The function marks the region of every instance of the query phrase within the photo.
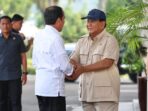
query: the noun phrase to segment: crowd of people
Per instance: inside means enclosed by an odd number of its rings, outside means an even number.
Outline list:
[[[33,50],[32,55],[33,65],[36,69],[35,90],[35,94],[37,98],[40,111],[66,111],[66,103],[65,96],[64,81],[65,77],[70,80],[74,80],[80,77],[79,88],[79,100],[81,101],[83,110],[86,111],[118,111],[119,102],[120,86],[120,81],[119,72],[117,66],[119,55],[119,46],[116,38],[105,30],[107,24],[106,20],[106,16],[104,12],[100,10],[96,9],[90,10],[87,16],[81,18],[82,20],[86,19],[86,26],[88,33],[80,38],[77,43],[76,47],[74,51],[69,58],[64,48],[64,42],[60,34],[63,28],[65,21],[65,17],[64,12],[62,8],[58,6],[50,6],[45,9],[44,14],[45,28],[37,32],[33,40],[28,41],[28,45],[25,45],[24,42],[25,36],[19,32],[22,26],[23,20],[24,19],[20,14],[16,14],[11,18],[8,16],[2,16],[0,19],[0,27],[1,31],[0,38],[0,111],[22,111],[21,97],[22,91],[22,85],[26,84],[27,80],[27,70],[26,53],[30,48],[33,41]]]

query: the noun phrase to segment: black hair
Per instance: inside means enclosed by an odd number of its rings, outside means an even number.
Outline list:
[[[6,15],[5,16],[1,16],[0,18],[0,22],[2,19],[6,19],[9,20],[10,23],[12,21],[10,17]]]
[[[62,19],[62,18],[64,15],[62,8],[58,6],[49,6],[51,7],[47,7],[45,10],[44,15],[45,24],[47,25],[51,25],[55,24],[55,23],[58,18]]]
[[[12,21],[21,21],[25,18],[24,17],[18,14],[14,14],[12,18]]]

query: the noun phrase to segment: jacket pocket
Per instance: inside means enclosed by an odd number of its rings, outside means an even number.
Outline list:
[[[83,66],[84,65],[87,63],[88,55],[88,51],[80,51],[80,62]]]
[[[108,99],[113,98],[114,93],[113,90],[112,86],[103,85],[105,86],[101,85],[103,86],[94,86],[94,98],[98,98],[103,101],[103,100],[107,100]]]
[[[93,54],[93,61],[92,62],[94,63],[102,59],[103,55],[103,51],[101,50],[102,51],[97,50],[99,51],[94,51]]]
[[[109,75],[109,72],[106,70],[102,70],[104,71],[99,71],[98,73],[94,74],[94,75],[93,81],[94,80],[93,84],[94,82],[93,87],[94,88],[93,90],[94,92],[93,91],[94,98],[97,98],[103,100],[109,99],[114,97],[114,93],[112,83],[111,85],[111,80],[108,75]]]

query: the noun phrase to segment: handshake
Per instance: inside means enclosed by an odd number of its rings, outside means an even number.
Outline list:
[[[71,59],[70,62],[72,65],[73,63],[73,68],[74,68],[73,72],[71,76],[67,76],[65,77],[69,80],[76,80],[83,72],[84,74],[84,66],[83,66],[75,61]]]

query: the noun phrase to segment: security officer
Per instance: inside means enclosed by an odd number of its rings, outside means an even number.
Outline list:
[[[26,84],[27,78],[27,64],[26,60],[25,47],[23,41],[19,35],[11,31],[11,18],[8,16],[2,16],[0,19],[0,26],[1,30],[0,37],[0,111],[22,111],[21,100],[22,88],[22,84]],[[21,66],[22,64],[22,68],[21,70]]]
[[[24,41],[26,38],[24,34],[19,32],[21,30],[24,18],[20,15],[18,14],[14,14],[12,18],[12,31],[16,33],[20,34],[20,36],[21,36]],[[26,50],[26,51],[30,51],[28,50],[30,49],[33,42],[33,38],[31,38],[27,41]]]

